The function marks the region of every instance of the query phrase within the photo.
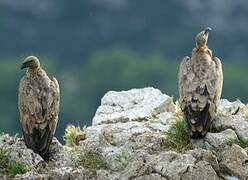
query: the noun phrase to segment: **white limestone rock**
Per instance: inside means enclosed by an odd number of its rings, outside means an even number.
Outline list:
[[[175,111],[175,106],[172,100],[168,95],[162,94],[160,90],[152,88],[145,88],[141,89],[134,89],[127,91],[115,92],[117,91],[110,91],[106,94],[104,96],[101,101],[101,106],[97,110],[92,122],[93,127],[95,125],[113,123],[121,122],[136,121],[141,121],[146,120],[157,114],[168,111]]]

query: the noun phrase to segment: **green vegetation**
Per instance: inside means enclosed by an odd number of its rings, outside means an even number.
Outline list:
[[[161,89],[164,93],[177,98],[177,72],[180,59],[170,59],[163,55],[158,54],[152,55],[142,55],[129,50],[117,49],[108,49],[104,50],[98,50],[91,54],[82,65],[73,66],[59,67],[64,63],[55,60],[40,56],[44,68],[48,71],[50,76],[55,76],[61,84],[61,108],[60,119],[57,130],[57,137],[63,137],[65,128],[68,123],[75,124],[79,124],[83,122],[86,125],[90,125],[95,112],[100,103],[100,100],[107,91],[112,90],[127,90],[131,88],[141,88],[151,86]],[[18,83],[25,72],[17,71],[17,67],[20,63],[20,59],[8,59],[4,60],[0,60],[0,73],[5,75],[0,77],[0,82],[1,86],[0,91],[1,96],[0,109],[0,118],[6,120],[0,122],[0,131],[4,131],[12,134],[21,133],[20,126],[16,121],[19,116],[17,105],[17,97],[12,95],[17,93]],[[247,99],[248,85],[244,79],[246,72],[247,62],[233,63],[224,61],[223,65],[225,82],[223,89],[223,97],[229,98],[231,97],[235,98],[238,97],[244,101]],[[177,113],[180,114],[179,108]]]
[[[79,155],[79,162],[82,167],[90,169],[107,169],[107,163],[101,154],[100,154],[96,152],[84,151]]]
[[[192,148],[192,144],[191,140],[186,123],[185,122],[182,118],[177,118],[172,124],[170,128],[166,133],[166,137],[165,142],[164,141],[166,147],[180,151]]]
[[[231,145],[236,144],[243,148],[247,148],[248,146],[248,138],[242,138],[238,140],[234,139],[232,139],[228,140],[226,144],[230,146],[233,146]]]
[[[114,158],[115,160],[121,163],[123,169],[126,168],[129,163],[130,162],[132,158],[128,152],[129,151],[122,151],[123,152],[119,155],[116,155]]]
[[[7,150],[0,148],[0,174],[5,174],[9,175],[14,176],[18,174],[22,174],[25,173],[31,169],[32,168],[22,162],[18,162],[11,160],[10,160],[9,156],[9,152]]]
[[[8,152],[5,150],[1,148],[0,149],[0,174],[4,172],[4,170],[7,166],[9,159]]]
[[[25,72],[18,69],[22,61],[27,55],[35,55],[40,57],[43,66],[51,76],[55,76],[61,85],[61,103],[60,118],[56,134],[61,140],[67,123],[77,124],[83,121],[85,125],[90,125],[95,112],[100,103],[100,99],[108,90],[123,90],[148,86],[153,86],[160,89],[165,93],[177,97],[177,73],[180,62],[185,55],[190,55],[194,44],[194,38],[197,33],[204,28],[205,16],[197,16],[201,6],[189,1],[182,3],[172,0],[147,1],[141,5],[135,1],[120,0],[104,3],[100,0],[92,1],[88,0],[71,2],[64,0],[42,2],[43,6],[38,6],[30,1],[23,1],[23,6],[16,6],[15,2],[1,3],[0,12],[1,17],[0,24],[1,41],[0,46],[1,51],[0,58],[0,92],[1,96],[0,107],[0,131],[4,131],[13,135],[17,132],[21,133],[20,126],[17,122],[19,116],[17,106],[17,93],[19,81]],[[220,18],[224,22],[213,28],[209,41],[209,46],[213,51],[214,56],[218,56],[222,60],[224,75],[223,97],[233,100],[238,97],[244,102],[248,100],[248,85],[247,72],[248,63],[247,59],[248,53],[247,49],[248,43],[246,31],[246,26],[239,27],[235,25],[230,29],[234,18],[237,24],[242,24],[248,13],[247,8],[240,8],[243,4],[247,5],[248,1],[233,1],[227,4],[229,11],[225,11],[227,7],[218,6],[221,13],[216,13],[216,1],[206,2],[212,5],[205,6],[208,13],[208,25],[215,24],[216,18]],[[117,9],[121,9],[122,13],[117,13]],[[24,6],[27,13],[22,13]],[[45,11],[42,7],[48,7]]]
[[[12,175],[22,174],[27,172],[27,171],[31,170],[31,167],[30,167],[25,164],[21,162],[9,161],[8,165],[7,163],[7,168],[6,168],[8,173]]]
[[[72,146],[70,147],[77,145],[75,146],[79,145],[79,143],[80,141],[85,139],[86,138],[85,129],[87,127],[83,127],[81,130],[81,127],[77,126],[77,127],[71,124],[67,125],[67,126],[65,130],[65,135],[63,137],[64,141],[65,141],[67,146]]]

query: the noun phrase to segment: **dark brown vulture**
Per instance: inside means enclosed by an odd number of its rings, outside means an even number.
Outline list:
[[[196,36],[196,47],[192,51],[192,57],[185,56],[180,65],[178,79],[179,77],[178,89],[179,87],[179,101],[186,121],[190,129],[191,137],[196,139],[204,137],[208,131],[210,123],[215,116],[217,110],[217,106],[221,96],[223,80],[222,65],[220,59],[212,56],[212,52],[207,45],[209,32],[212,30],[208,27]]]
[[[59,84],[55,78],[50,79],[47,75],[45,71],[41,67],[38,58],[33,56],[28,56],[24,61],[21,67],[21,69],[27,68],[26,75],[21,79],[19,87],[19,105],[20,119],[26,146],[34,151],[34,152],[39,154],[45,161],[49,161],[49,148],[55,133],[56,128],[58,120],[59,108],[60,95]]]

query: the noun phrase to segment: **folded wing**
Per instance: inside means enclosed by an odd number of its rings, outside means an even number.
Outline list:
[[[25,77],[20,81],[19,92],[19,107],[21,122],[22,127],[25,141],[27,147],[33,149],[37,153],[41,155],[47,161],[49,157],[49,147],[55,132],[57,124],[59,111],[59,106],[60,96],[59,85],[56,79],[54,77],[51,81],[45,72],[41,75],[32,79]]]

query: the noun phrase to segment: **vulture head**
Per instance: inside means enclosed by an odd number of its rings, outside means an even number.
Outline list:
[[[208,27],[207,28],[200,32],[196,37],[196,46],[197,48],[201,48],[207,46],[208,39],[208,35],[211,30],[212,32],[212,28]]]
[[[38,58],[34,56],[28,56],[24,61],[21,66],[21,69],[28,68],[32,70],[38,69],[40,67],[40,63]]]

